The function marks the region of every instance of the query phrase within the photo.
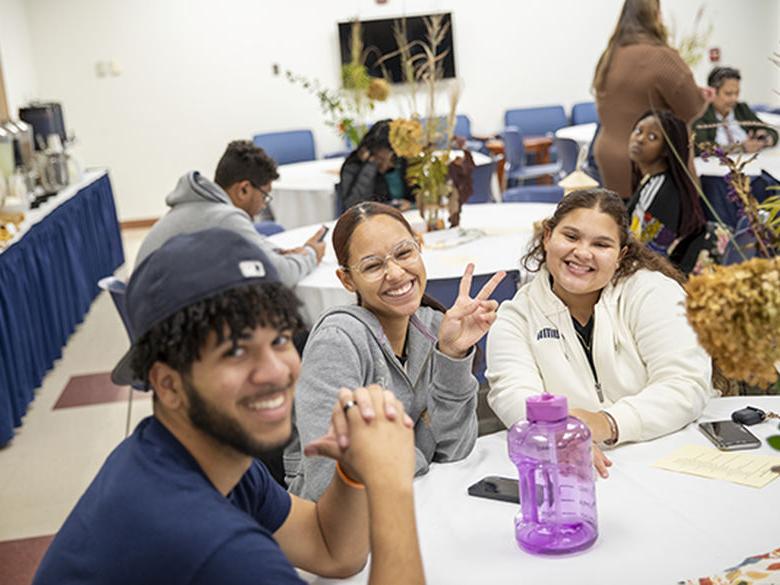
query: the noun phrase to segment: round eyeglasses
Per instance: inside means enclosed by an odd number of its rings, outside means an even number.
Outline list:
[[[378,281],[385,275],[389,261],[393,261],[397,265],[402,268],[407,268],[413,266],[420,258],[420,248],[416,241],[409,239],[400,242],[393,246],[389,253],[383,257],[377,256],[369,256],[362,259],[356,264],[352,266],[341,266],[344,271],[355,271],[368,281]]]
[[[261,193],[263,197],[263,201],[265,205],[269,204],[273,199],[273,195],[271,191],[267,191],[250,181],[250,182],[255,189]]]

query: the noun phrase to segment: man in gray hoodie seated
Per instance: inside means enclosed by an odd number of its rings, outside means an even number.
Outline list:
[[[142,244],[136,259],[136,266],[173,236],[218,227],[238,233],[261,248],[274,265],[282,283],[291,287],[312,271],[321,260],[325,249],[324,243],[320,242],[323,232],[319,230],[299,248],[280,250],[255,230],[253,219],[270,202],[271,182],[278,178],[276,163],[263,150],[247,140],[238,140],[230,143],[217,166],[214,183],[195,171],[191,171],[180,178],[175,189],[165,198],[170,211],[154,225]]]

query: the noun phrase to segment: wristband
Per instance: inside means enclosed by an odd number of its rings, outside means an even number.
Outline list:
[[[610,437],[602,443],[608,446],[613,446],[618,442],[619,436],[619,432],[618,427],[615,420],[612,415],[607,412],[602,410],[601,412],[605,415],[610,429]]]
[[[365,485],[361,483],[356,481],[348,476],[344,471],[339,462],[337,462],[336,466],[336,470],[337,474],[341,480],[343,482],[349,487],[354,489],[363,490],[365,489]]]

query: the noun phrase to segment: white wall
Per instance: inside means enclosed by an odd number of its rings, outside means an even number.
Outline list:
[[[0,0],[0,59],[2,66],[9,112],[13,115],[19,107],[37,95],[37,85],[25,0]]]
[[[392,0],[381,6],[369,0],[297,0],[256,2],[243,0],[30,0],[26,3],[40,98],[62,100],[68,127],[76,130],[79,154],[87,164],[110,166],[122,219],[156,217],[165,211],[163,199],[181,173],[194,167],[210,175],[227,141],[261,131],[306,127],[313,128],[320,153],[342,148],[335,134],[323,124],[316,98],[271,72],[273,62],[336,87],[340,70],[336,22],[356,17],[373,18],[441,11],[453,11],[458,76],[464,85],[459,111],[470,115],[475,134],[499,131],[505,108],[587,100],[594,65],[613,27],[623,0],[527,0],[512,2],[493,0]],[[775,101],[771,89],[779,76],[766,58],[777,44],[779,24],[776,0],[708,0],[708,10],[717,30],[712,43],[722,47],[724,62],[739,66],[744,73],[743,92],[747,101]],[[664,14],[675,16],[680,27],[692,20],[700,0],[664,0]],[[112,59],[121,66],[121,76],[97,78],[94,63]],[[702,83],[710,66],[705,64],[697,76]],[[381,113],[394,114],[399,102],[395,102]],[[20,7],[20,0],[0,0],[4,4]]]

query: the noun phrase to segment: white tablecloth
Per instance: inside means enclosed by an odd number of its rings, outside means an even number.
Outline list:
[[[592,549],[559,558],[534,556],[519,549],[515,542],[513,521],[518,505],[471,497],[466,494],[467,487],[487,475],[518,476],[506,453],[506,432],[502,432],[480,438],[473,453],[463,462],[432,465],[429,473],[415,481],[416,517],[428,585],[472,585],[514,583],[551,585],[590,584],[672,585],[678,581],[718,573],[749,556],[766,553],[780,546],[780,478],[759,489],[652,468],[654,462],[686,444],[711,445],[693,423],[678,433],[649,442],[620,446],[609,454],[614,463],[608,480],[597,480],[599,537]],[[737,397],[712,400],[701,420],[727,419],[732,411],[748,405],[780,411],[780,397]],[[780,433],[776,420],[749,427],[760,438]],[[367,584],[368,569],[340,584]],[[765,445],[752,453],[780,456],[779,452]],[[329,580],[313,579],[314,584],[335,583]]]
[[[345,158],[332,158],[278,166],[279,178],[273,182],[272,189],[273,199],[271,207],[277,222],[289,229],[301,226],[331,221],[335,215],[335,187],[339,180],[339,173]],[[475,164],[480,166],[491,162],[491,158],[479,152],[472,152]]]
[[[482,230],[485,235],[469,242],[442,249],[435,248],[437,243],[453,241],[457,236],[458,230],[447,230],[426,234],[423,255],[429,280],[456,278],[462,275],[467,262],[475,262],[475,274],[490,274],[500,270],[520,270],[519,259],[525,252],[532,235],[533,223],[551,215],[555,208],[554,204],[528,203],[468,204],[462,208],[461,228]],[[296,293],[303,303],[305,319],[310,326],[324,309],[334,306],[355,303],[355,297],[344,289],[336,276],[337,263],[328,232],[325,258],[316,270],[301,281],[296,288]],[[270,238],[279,247],[286,248],[298,246],[315,232],[319,224],[282,232]],[[422,223],[418,211],[409,211],[406,215],[413,227],[422,229]]]
[[[24,219],[19,226],[19,230],[14,236],[4,247],[0,248],[1,253],[23,238],[26,233],[36,224],[43,220],[44,218],[58,207],[73,197],[86,186],[91,184],[107,173],[107,169],[92,169],[84,172],[80,180],[60,190],[57,194],[51,197],[35,209],[25,209],[8,205],[13,199],[6,200],[6,207],[1,210],[12,212],[23,211],[25,215]]]
[[[558,129],[555,133],[555,138],[566,138],[575,140],[580,148],[588,146],[593,139],[596,131],[597,123],[587,123],[585,124],[575,125]]]

